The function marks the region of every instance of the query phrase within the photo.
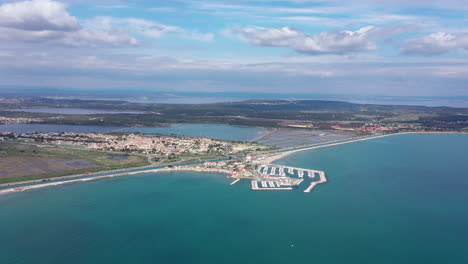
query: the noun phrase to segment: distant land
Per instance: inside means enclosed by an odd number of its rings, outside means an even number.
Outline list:
[[[364,134],[376,132],[438,131],[466,131],[468,120],[468,108],[413,106],[399,105],[358,104],[340,101],[314,100],[260,100],[256,99],[237,102],[191,104],[169,104],[135,103],[126,101],[106,100],[58,99],[41,97],[25,96],[5,96],[0,98],[0,123],[29,123],[75,125],[140,127],[151,127],[166,126],[173,123],[199,123],[222,124],[276,128],[282,127],[312,129],[328,129],[348,131]],[[96,114],[90,114],[90,110],[94,110]],[[55,109],[52,114],[50,109]]]
[[[252,190],[288,190],[299,185],[307,177],[315,180],[306,191],[311,191],[317,184],[326,182],[325,172],[273,166],[269,161],[295,151],[347,143],[381,137],[397,133],[431,132],[444,133],[468,133],[468,108],[370,104],[361,104],[339,101],[315,100],[276,100],[253,99],[242,101],[194,104],[140,103],[118,100],[108,100],[57,98],[38,96],[1,96],[0,101],[0,155],[3,169],[0,173],[0,183],[8,183],[72,175],[85,178],[87,173],[149,166],[151,170],[175,166],[181,169],[212,171],[227,173],[236,179],[247,178],[252,180]],[[203,166],[193,166],[194,162]],[[271,177],[281,177],[273,181]]]
[[[278,99],[293,100],[318,100],[341,101],[354,103],[371,104],[396,105],[437,106],[460,107],[468,107],[468,96],[404,96],[379,94],[371,95],[347,94],[329,94],[307,93],[270,93],[248,92],[211,92],[167,91],[155,91],[147,89],[114,89],[110,90],[102,89],[71,89],[43,87],[3,87],[0,96],[22,96],[43,97],[55,99],[109,100],[124,101],[136,103],[159,103],[182,104],[197,104],[231,102],[238,102],[252,99],[265,100],[274,100]]]

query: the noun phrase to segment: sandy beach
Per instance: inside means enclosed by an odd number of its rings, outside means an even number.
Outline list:
[[[127,176],[146,173],[168,172],[179,171],[191,171],[202,172],[221,173],[230,174],[230,171],[221,169],[208,168],[198,167],[170,167],[166,168],[163,168],[146,170],[134,172],[130,172],[120,173],[113,174],[100,176],[90,177],[79,179],[61,181],[39,184],[32,185],[19,187],[16,187],[0,190],[0,195],[31,190],[42,188],[62,185],[76,183],[84,182],[103,179],[123,176]]]

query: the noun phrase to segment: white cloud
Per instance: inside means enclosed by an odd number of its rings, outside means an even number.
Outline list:
[[[55,44],[74,47],[88,47],[109,46],[113,47],[122,46],[136,46],[140,42],[130,34],[130,33],[151,38],[159,38],[169,34],[173,34],[181,38],[205,41],[211,41],[213,38],[213,34],[207,33],[203,33],[193,30],[186,30],[179,27],[161,24],[152,21],[134,18],[125,18],[99,17],[85,21],[82,26],[76,17],[72,16],[67,10],[67,5],[60,2],[49,0],[33,0],[11,3],[7,3],[0,5],[0,39],[15,42],[42,43]]]
[[[345,30],[343,31],[323,32],[318,34],[307,34],[290,27],[275,28],[251,27],[232,29],[227,32],[236,35],[242,39],[254,45],[261,46],[267,46],[288,47],[298,52],[313,54],[340,54],[363,51],[371,51],[377,49],[377,44],[371,39],[374,37],[383,37],[400,32],[394,29],[384,29],[373,26],[367,26],[354,31]]]
[[[59,38],[64,35],[64,32],[60,31],[42,30],[44,31],[29,31],[18,29],[10,28],[6,28],[0,27],[0,39],[3,40],[13,41],[26,42],[43,42],[48,41]]]
[[[60,38],[59,43],[70,46],[90,46],[94,47],[101,46],[135,46],[139,44],[139,41],[132,37],[125,31],[103,31],[91,29],[83,29],[76,32],[70,33],[65,34],[61,40]]]
[[[116,18],[104,16],[102,17],[97,17],[86,22],[85,24],[89,27],[104,30],[109,30],[117,27],[120,28],[124,28],[134,33],[151,38],[160,38],[169,35],[174,35],[182,38],[203,41],[211,41],[214,37],[214,35],[210,33],[201,33],[195,30],[188,30],[175,26],[163,24],[148,20],[136,18]]]
[[[96,6],[99,8],[106,9],[122,9],[129,8],[129,6],[124,4],[116,4],[114,5],[100,5]]]
[[[126,23],[131,30],[138,33],[151,38],[159,38],[165,35],[172,34],[176,35],[182,38],[195,40],[202,41],[211,41],[214,37],[214,35],[210,33],[202,33],[195,30],[187,30],[179,27],[168,25],[161,24],[156,22],[142,19],[128,18],[121,21]]]
[[[87,28],[83,28],[79,23],[77,18],[68,13],[66,4],[59,2],[48,0],[31,0],[0,5],[0,39],[15,42],[40,43],[56,44],[75,47],[82,46],[90,47],[103,46],[133,46],[138,44],[137,40],[129,35],[127,31],[116,28],[105,30],[100,30]]]
[[[428,35],[407,41],[402,47],[402,51],[407,54],[426,55],[436,55],[446,53],[458,49],[464,49],[468,50],[468,34],[460,34],[456,35],[443,32],[438,32]]]
[[[346,10],[346,7],[333,6],[307,7],[295,7],[273,6],[266,6],[264,5],[260,6],[254,5],[232,4],[215,3],[203,2],[199,3],[195,2],[193,6],[194,8],[202,10],[210,10],[217,11],[224,10],[228,11],[231,10],[248,12],[257,13],[270,13],[293,14],[329,14],[341,12]]]
[[[178,27],[168,25],[160,24],[155,22],[142,19],[129,18],[127,19],[123,19],[120,23],[124,23],[128,25],[132,30],[137,32],[145,36],[153,38],[159,38],[167,34],[178,33],[182,33],[184,30]]]
[[[61,31],[65,31],[76,30],[80,28],[80,26],[77,19],[69,14],[66,10],[66,5],[59,2],[48,0],[33,0],[29,1],[6,3],[0,6],[0,26],[23,30],[34,31],[42,31],[46,30]]]

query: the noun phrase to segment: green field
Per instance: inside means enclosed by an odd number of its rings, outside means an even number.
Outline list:
[[[106,153],[102,152],[56,147],[45,147],[28,144],[17,144],[0,142],[0,183],[5,183],[39,179],[106,170],[118,169],[132,167],[148,165],[149,163],[145,156]]]

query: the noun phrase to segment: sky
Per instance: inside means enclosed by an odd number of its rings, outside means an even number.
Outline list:
[[[190,92],[229,92],[339,94],[409,96],[468,96],[468,0],[329,0],[325,1],[307,0],[259,0],[255,1],[233,0],[173,0],[169,1],[119,0],[50,0],[0,1],[0,91],[29,87],[51,87],[67,89],[118,89]]]

